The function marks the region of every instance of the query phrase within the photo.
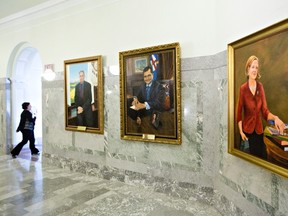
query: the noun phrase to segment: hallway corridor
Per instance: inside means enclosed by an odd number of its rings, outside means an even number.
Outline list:
[[[41,155],[31,157],[28,149],[23,149],[17,159],[12,159],[10,155],[0,155],[0,215],[6,216],[35,216],[39,215],[48,216],[57,215],[70,216],[75,215],[128,216],[220,216],[221,214],[214,208],[202,202],[195,200],[186,200],[168,196],[164,194],[154,192],[148,188],[138,187],[129,185],[116,181],[109,181],[90,176],[85,175],[46,165],[41,163]]]

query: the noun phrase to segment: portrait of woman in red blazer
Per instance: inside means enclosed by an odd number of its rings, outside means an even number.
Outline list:
[[[279,117],[271,113],[268,108],[265,95],[264,88],[261,82],[257,81],[261,78],[259,64],[259,60],[256,56],[252,55],[248,59],[246,63],[245,70],[245,74],[247,78],[247,81],[241,85],[238,103],[237,112],[237,121],[242,141],[249,141],[249,152],[253,155],[262,158],[266,159],[266,149],[265,145],[263,141],[263,131],[262,118],[267,121],[269,120],[273,120],[276,128],[282,135],[284,130],[285,125]]]

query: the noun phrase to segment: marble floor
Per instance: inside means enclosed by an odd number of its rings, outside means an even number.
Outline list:
[[[4,155],[0,156],[0,215],[5,216],[35,216],[39,215],[48,216],[56,215],[67,216],[79,215],[114,216],[220,216],[221,214],[215,208],[197,200],[186,200],[168,196],[164,194],[155,192],[151,188],[138,187],[121,183],[123,182],[105,180],[79,173],[72,172],[52,166],[45,165],[41,163],[41,156],[30,156],[29,149],[24,148],[18,157],[14,159],[9,155]]]

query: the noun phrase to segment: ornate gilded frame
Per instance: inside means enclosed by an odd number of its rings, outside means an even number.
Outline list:
[[[232,43],[228,44],[228,86],[229,90],[228,94],[229,99],[228,108],[228,152],[234,155],[266,168],[274,172],[283,176],[288,177],[288,151],[280,151],[277,146],[272,143],[268,143],[265,134],[263,137],[267,152],[267,158],[262,158],[254,156],[248,152],[240,150],[240,135],[236,119],[237,105],[239,94],[240,85],[246,81],[245,72],[245,65],[249,56],[256,55],[259,59],[261,78],[259,81],[263,84],[265,91],[266,98],[269,110],[274,114],[278,115],[286,124],[288,121],[288,115],[287,111],[288,103],[287,97],[288,93],[288,66],[287,62],[288,56],[288,19],[282,21],[257,32],[236,41]],[[263,122],[263,128],[269,124],[264,121]]]
[[[133,50],[125,51],[119,53],[120,69],[120,95],[121,139],[138,141],[151,142],[166,144],[181,144],[181,97],[180,74],[180,47],[179,43],[170,43],[172,44],[167,44],[143,48]],[[152,114],[145,115],[141,120],[141,125],[137,124],[137,121],[131,117],[131,102],[141,87],[144,83],[143,72],[143,62],[148,62],[147,66],[151,66],[153,71],[153,77],[165,90],[165,98],[163,100],[163,110],[154,116],[159,116],[159,127],[155,127],[155,125],[151,119]],[[136,63],[140,59],[142,64],[136,65]],[[156,70],[153,69],[152,65],[156,65]],[[133,113],[138,112],[132,109]]]
[[[103,110],[103,84],[102,61],[102,55],[66,60],[64,62],[65,89],[65,129],[73,131],[86,132],[102,134],[104,133],[104,125],[103,121],[104,117]],[[91,87],[91,94],[90,96],[91,100],[89,99],[90,106],[86,106],[88,111],[85,117],[83,124],[78,122],[80,122],[78,118],[77,109],[75,101],[77,101],[75,92],[76,86],[79,82],[80,71],[84,71],[85,75],[85,81],[89,84],[85,85]]]

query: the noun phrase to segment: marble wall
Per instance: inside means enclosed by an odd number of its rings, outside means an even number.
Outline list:
[[[43,162],[53,164],[63,168],[96,176],[106,179],[116,180],[130,184],[140,184],[152,188],[156,191],[193,200],[199,199],[217,207],[225,215],[288,215],[288,208],[285,202],[288,198],[288,180],[269,171],[227,153],[228,131],[227,133],[228,101],[227,56],[226,51],[214,55],[182,59],[181,64],[182,134],[182,145],[159,144],[143,142],[126,141],[120,139],[120,107],[119,76],[106,72],[104,78],[104,122],[105,130],[104,135],[78,132],[66,131],[64,127],[65,116],[64,105],[64,77],[63,72],[58,72],[55,81],[49,82],[43,80],[42,85],[43,90],[42,94],[43,126]]]
[[[0,131],[0,154],[6,154],[10,153],[10,149],[13,147],[11,146],[12,140],[11,133],[7,133],[7,131],[11,131],[11,107],[10,103],[11,89],[11,83],[9,79],[3,78],[1,79],[0,80],[0,124],[2,129]]]

